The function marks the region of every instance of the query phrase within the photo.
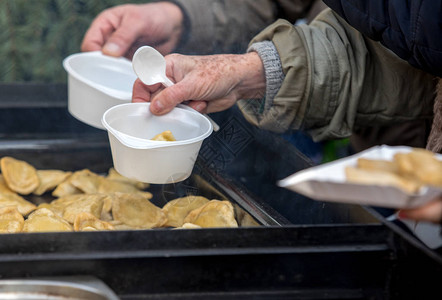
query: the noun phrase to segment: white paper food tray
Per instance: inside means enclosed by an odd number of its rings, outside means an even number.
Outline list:
[[[395,153],[402,152],[409,152],[413,148],[404,146],[388,146],[384,145],[374,147],[354,155],[328,163],[297,172],[278,182],[279,186],[286,188],[316,200],[346,203],[391,208],[410,208],[420,206],[432,200],[437,196],[442,194],[442,189],[434,187],[422,187],[417,194],[410,194],[398,188],[391,186],[355,184],[346,181],[345,170],[346,166],[356,166],[357,159],[361,157],[372,159],[392,160]],[[442,160],[442,155],[437,155],[438,159]]]

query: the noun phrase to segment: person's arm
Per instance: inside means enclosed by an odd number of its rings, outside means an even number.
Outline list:
[[[81,47],[82,51],[101,51],[105,54],[113,56],[124,56],[131,58],[138,47],[145,45],[153,46],[163,54],[168,54],[172,52],[179,52],[187,54],[243,53],[249,40],[264,27],[271,23],[278,17],[283,16],[291,21],[306,14],[314,0],[209,0],[167,0],[151,2],[144,4],[127,4],[115,6],[101,12],[92,22],[83,39]]]
[[[293,23],[299,18],[304,17],[308,12],[315,0],[210,0],[171,0],[171,2],[180,6],[187,21],[187,25],[179,46],[175,51],[184,54],[196,54],[200,55],[222,53],[243,53],[246,49],[249,41],[259,32],[264,28],[272,23],[278,18],[284,18]]]
[[[133,88],[132,102],[151,102],[150,109],[152,113],[159,115],[167,113],[180,103],[186,101],[190,106],[198,111],[207,113],[221,111],[233,106],[238,99],[245,98],[259,99],[265,94],[265,82],[263,64],[257,53],[248,53],[244,54],[233,54],[198,56],[189,56],[177,54],[166,55],[166,74],[175,84],[166,88],[162,88],[161,84],[146,86],[139,80],[135,81]]]
[[[435,84],[432,76],[412,67],[393,53],[378,43],[366,38],[329,9],[322,13],[309,25],[294,26],[287,21],[279,20],[267,28],[252,40],[251,45],[264,41],[271,41],[274,45],[280,60],[284,77],[274,98],[268,97],[261,102],[242,100],[237,103],[249,121],[262,128],[278,132],[283,132],[289,129],[306,129],[315,140],[349,137],[355,127],[373,124],[385,124],[421,118],[431,118]]]
[[[169,53],[175,49],[179,42],[183,31],[183,19],[182,10],[176,5],[170,2],[163,1],[144,4],[128,4],[116,6],[105,10],[98,15],[93,21],[87,31],[83,39],[81,47],[81,51],[102,51],[104,54],[114,56],[125,56],[130,59],[139,46],[149,45],[154,47],[163,54]]]
[[[266,48],[270,52],[265,55],[257,48],[248,54],[238,55],[186,56],[176,54],[166,56],[166,75],[177,84],[165,89],[155,86],[143,86],[139,81],[134,85],[133,101],[152,101],[151,111],[156,114],[163,114],[169,111],[178,103],[191,100],[191,106],[200,111],[209,113],[226,109],[241,99],[238,104],[249,121],[262,128],[278,132],[283,132],[289,129],[306,129],[315,140],[348,137],[357,126],[380,124],[432,117],[432,106],[435,84],[433,77],[412,67],[381,45],[365,38],[336,15],[330,10],[326,10],[309,26],[294,26],[287,21],[279,20],[253,39],[252,46],[261,41],[269,41],[275,46]],[[279,69],[267,61],[279,57],[282,72],[271,74]],[[279,80],[279,86],[270,89],[270,84],[277,85]]]

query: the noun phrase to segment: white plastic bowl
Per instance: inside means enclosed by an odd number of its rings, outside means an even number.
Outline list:
[[[117,58],[104,55],[99,51],[73,54],[64,59],[63,65],[68,74],[68,109],[71,115],[83,122],[87,124],[100,129],[104,129],[101,123],[102,116],[107,109],[116,105],[131,102],[133,84],[137,77],[133,70],[131,62],[124,58]]]
[[[156,116],[150,113],[149,107],[151,103],[129,103],[112,107],[105,112],[102,119],[102,124],[108,131],[114,166],[119,173],[129,178],[148,183],[161,184],[179,182],[189,177],[192,171],[202,143],[213,131],[213,127],[210,121],[203,115],[184,105],[180,105],[164,116]],[[170,129],[177,141],[152,141],[153,136]]]

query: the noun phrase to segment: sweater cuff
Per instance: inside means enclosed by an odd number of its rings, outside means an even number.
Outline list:
[[[266,98],[264,106],[264,111],[268,111],[273,104],[273,101],[280,88],[285,77],[285,75],[282,70],[282,66],[279,55],[275,46],[271,41],[263,41],[261,42],[254,43],[248,48],[247,52],[251,52],[253,51],[257,52],[261,59],[263,63],[265,73],[266,81]]]

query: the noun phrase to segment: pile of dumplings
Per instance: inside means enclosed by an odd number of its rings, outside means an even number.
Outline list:
[[[41,232],[79,231],[124,230],[137,230],[163,227],[180,228],[227,227],[238,227],[233,206],[228,200],[210,200],[201,196],[190,196],[174,199],[161,208],[151,202],[153,195],[146,190],[150,185],[123,177],[111,167],[107,175],[100,175],[86,169],[73,172],[58,170],[38,170],[27,162],[7,156],[0,159],[1,174],[0,179],[0,233]],[[50,192],[54,200],[37,205],[25,199],[26,195],[34,194],[39,196]]]

